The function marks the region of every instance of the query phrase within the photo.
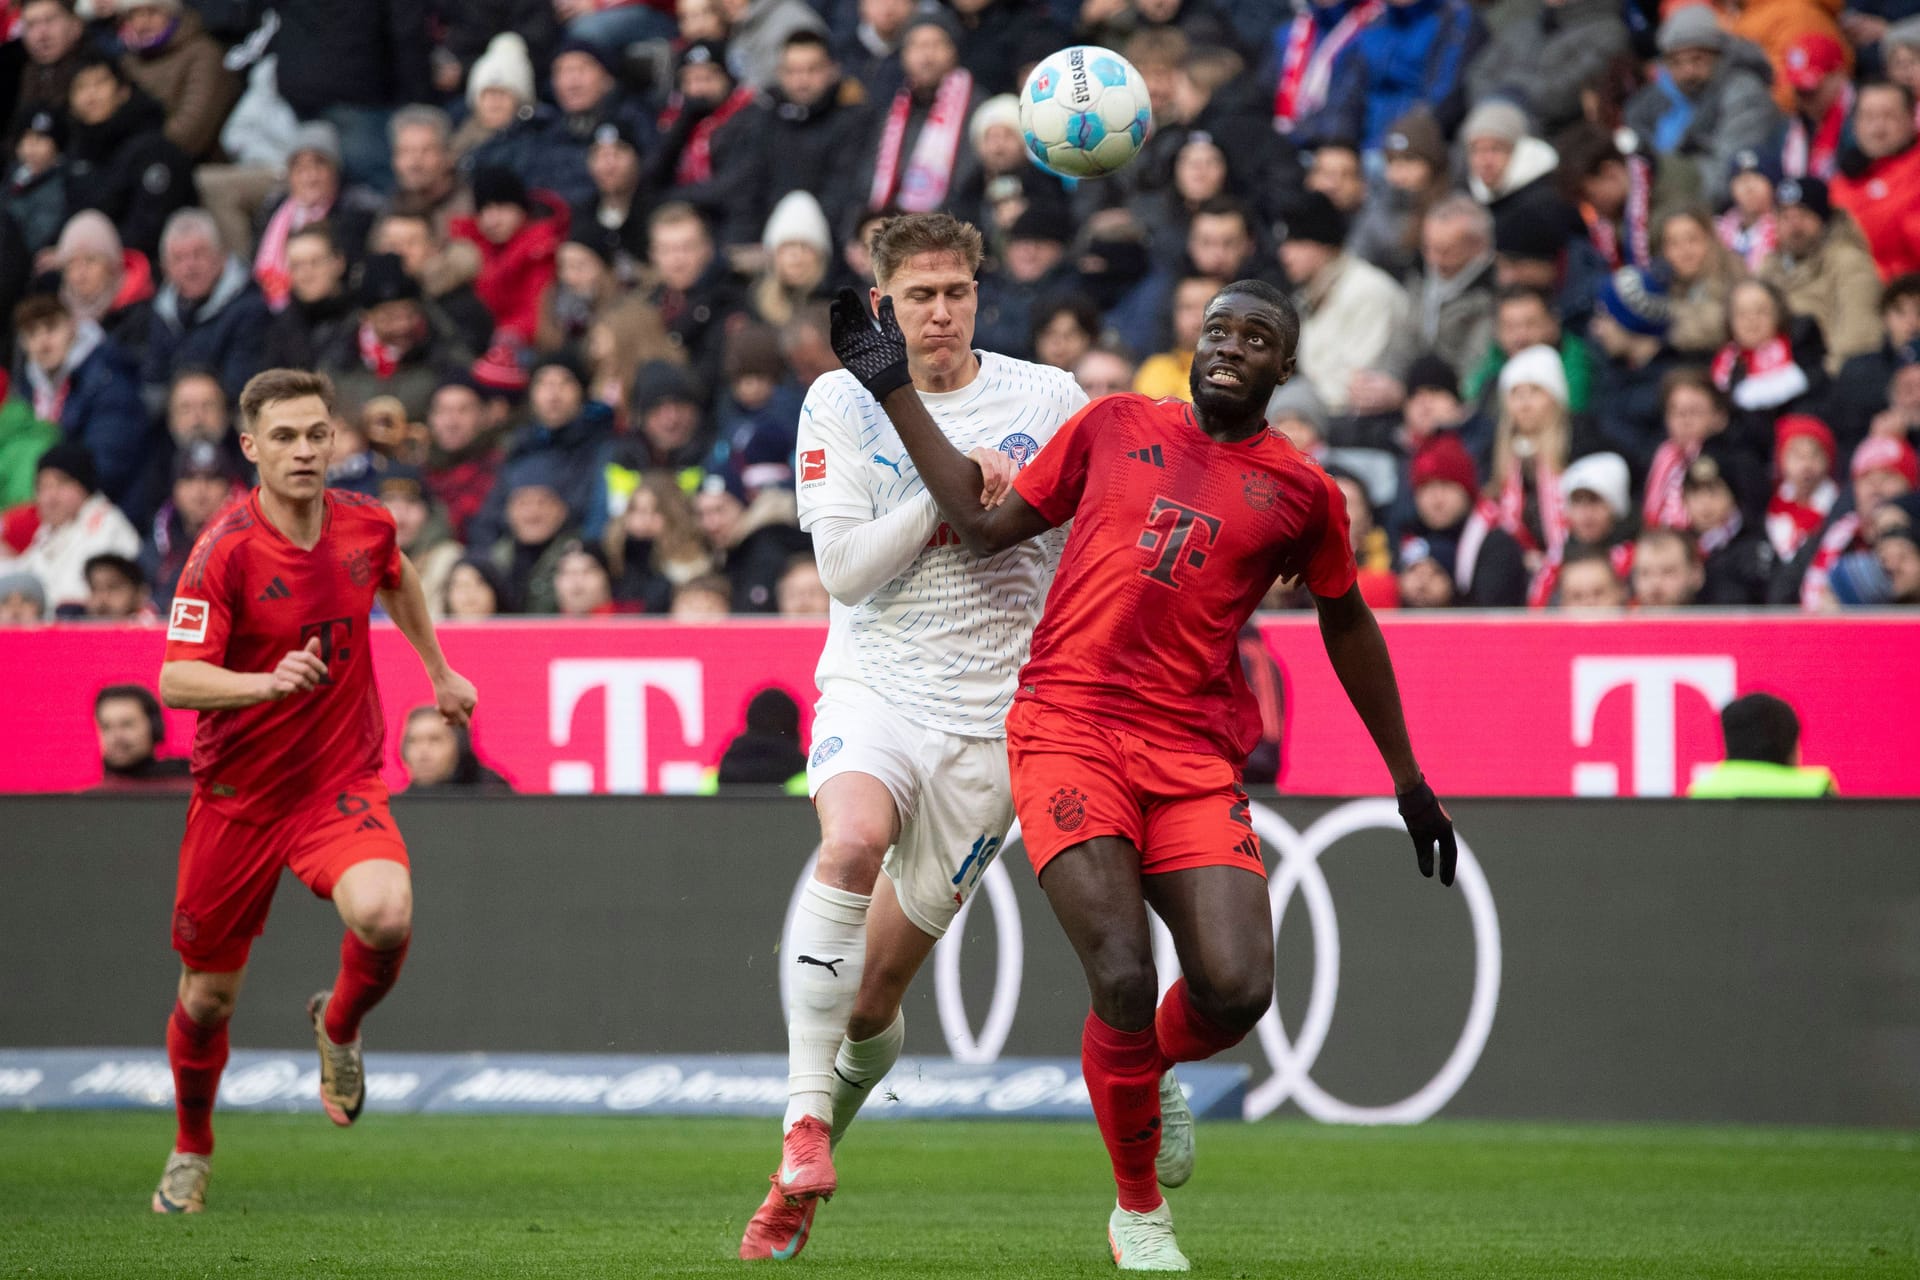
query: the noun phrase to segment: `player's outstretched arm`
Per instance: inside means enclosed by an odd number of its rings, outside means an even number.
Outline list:
[[[163,663],[159,682],[160,700],[170,708],[192,710],[230,710],[278,700],[314,689],[324,678],[327,670],[320,656],[320,643],[317,637],[298,650],[290,651],[271,672],[236,672],[203,660],[177,660]]]
[[[434,690],[437,708],[449,724],[460,726],[469,724],[477,699],[477,692],[472,684],[449,667],[439,644],[419,576],[408,558],[401,554],[401,577],[398,586],[380,590],[379,597],[382,606],[420,658]]]
[[[991,556],[1053,527],[1014,490],[998,506],[983,508],[982,496],[988,485],[980,464],[962,455],[944,436],[914,391],[908,369],[906,343],[894,317],[891,297],[882,297],[877,323],[856,291],[842,288],[832,306],[831,340],[836,354],[887,413],[941,513],[970,552]]]
[[[1423,777],[1412,749],[1390,656],[1376,620],[1355,584],[1339,597],[1314,596],[1325,649],[1338,678],[1390,771],[1400,810],[1412,837],[1421,874],[1431,877],[1437,848],[1443,885],[1453,884],[1457,852],[1451,820]]]

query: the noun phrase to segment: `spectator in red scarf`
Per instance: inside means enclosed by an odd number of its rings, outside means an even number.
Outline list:
[[[495,317],[497,334],[510,337],[522,345],[532,345],[538,328],[540,299],[556,276],[556,251],[569,232],[570,211],[557,195],[547,191],[530,192],[518,174],[506,168],[478,169],[472,178],[476,215],[453,220],[452,235],[477,247],[483,261],[473,289]]]
[[[750,110],[757,93],[751,83],[737,82],[728,68],[725,44],[697,40],[680,53],[675,89],[659,119],[661,142],[648,158],[642,189],[651,191],[670,186],[672,197],[695,205],[717,229],[724,245],[756,243],[767,211],[761,206],[764,154],[753,137],[758,116]]]
[[[1824,367],[1825,347],[1818,323],[1809,317],[1796,317],[1780,289],[1763,281],[1748,279],[1737,284],[1729,297],[1729,342],[1716,354],[1711,369],[1715,386],[1727,395],[1733,407],[1735,435],[1760,457],[1772,440],[1774,423],[1782,413],[1802,411],[1818,404],[1829,382]]]
[[[363,267],[358,293],[359,313],[338,326],[331,348],[320,353],[320,364],[332,375],[342,404],[358,408],[378,396],[393,396],[401,402],[408,422],[423,421],[441,368],[464,363],[470,356],[441,316],[427,309],[419,283],[407,275],[398,256],[379,254],[369,257]]]
[[[1573,425],[1568,405],[1567,383],[1560,353],[1551,346],[1539,345],[1524,349],[1507,362],[1499,377],[1499,407],[1488,496],[1497,526],[1518,541],[1524,550],[1530,571],[1559,556],[1568,535],[1558,479],[1571,458]]]
[[[1839,494],[1833,476],[1836,460],[1836,446],[1833,434],[1824,422],[1809,415],[1786,415],[1777,422],[1774,461],[1776,486],[1767,506],[1766,535],[1782,563],[1792,560],[1806,540],[1824,525]]]
[[[1778,157],[1765,149],[1745,149],[1735,154],[1729,181],[1731,206],[1715,223],[1722,243],[1737,256],[1749,272],[1758,272],[1777,244],[1775,188],[1780,180]]]
[[[1855,94],[1849,73],[1851,57],[1839,40],[1824,32],[1810,31],[1794,39],[1784,52],[1784,79],[1792,99],[1782,151],[1783,175],[1796,178],[1813,177],[1829,182],[1838,174],[1841,151],[1853,141],[1846,125],[1855,105]]]
[[[1836,606],[1831,580],[1841,561],[1850,555],[1871,550],[1869,519],[1879,506],[1920,490],[1920,459],[1907,441],[1872,436],[1855,451],[1851,462],[1852,504],[1846,508],[1837,507],[1818,534],[1805,540],[1794,560],[1775,576],[1769,603],[1790,603],[1796,601],[1807,611],[1826,611]]]
[[[891,204],[906,212],[927,212],[943,207],[950,194],[971,188],[977,159],[964,143],[967,124],[983,96],[976,88],[972,74],[959,63],[959,51],[964,38],[957,19],[947,9],[935,8],[917,13],[908,23],[900,52],[903,82],[877,124],[872,162],[862,170],[869,178],[868,207],[881,208]]]
[[[1558,596],[1566,604],[1564,578],[1571,566],[1580,558],[1597,558],[1605,562],[1616,579],[1623,581],[1632,563],[1630,478],[1627,462],[1615,453],[1597,453],[1575,460],[1561,475],[1559,484],[1568,532],[1559,560],[1546,563],[1534,578],[1529,590],[1529,605],[1542,607]]]
[[[1920,269],[1920,147],[1916,147],[1914,91],[1903,85],[1885,81],[1866,84],[1859,91],[1853,119],[1855,146],[1842,154],[1839,175],[1833,181],[1833,203],[1851,213],[1864,231],[1883,279]]]
[[[1687,524],[1683,485],[1688,467],[1703,454],[1712,455],[1723,473],[1727,475],[1749,523],[1759,523],[1765,502],[1766,486],[1750,456],[1730,429],[1731,418],[1728,400],[1705,372],[1691,366],[1669,372],[1662,384],[1661,403],[1667,438],[1654,453],[1646,480],[1642,518],[1647,528],[1685,529]]]

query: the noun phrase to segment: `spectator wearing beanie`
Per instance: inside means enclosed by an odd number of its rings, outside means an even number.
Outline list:
[[[1785,48],[1776,85],[1776,98],[1788,117],[1781,159],[1785,176],[1819,178],[1827,182],[1837,176],[1840,153],[1854,144],[1849,123],[1856,103],[1851,74],[1852,53],[1836,35],[1815,31],[1797,37]]]
[[[67,185],[70,210],[96,209],[113,221],[124,243],[152,257],[159,249],[163,229],[172,213],[194,201],[193,167],[187,155],[163,135],[164,111],[147,93],[130,84],[116,63],[92,54],[75,70],[66,108],[70,121]]]
[[[125,344],[128,339],[143,340],[154,289],[151,266],[144,254],[123,247],[113,224],[98,211],[86,210],[73,215],[64,227],[55,248],[54,261],[61,274],[60,297],[76,320],[90,319],[100,324],[104,332]]]
[[[1537,576],[1530,592],[1530,603],[1543,606],[1553,598],[1562,567],[1581,557],[1598,555],[1606,559],[1616,576],[1623,581],[1631,574],[1633,513],[1630,473],[1626,461],[1615,453],[1596,453],[1574,460],[1561,475],[1560,488],[1568,526],[1568,535],[1559,561]]]
[[[39,523],[26,549],[18,558],[9,558],[0,550],[0,572],[21,571],[32,574],[41,583],[50,612],[64,606],[84,607],[88,594],[84,565],[94,556],[111,553],[132,559],[140,553],[140,539],[129,521],[98,488],[95,461],[87,446],[77,441],[64,441],[49,448],[36,463],[34,504]]]
[[[565,350],[583,356],[589,330],[622,300],[622,294],[598,235],[577,226],[556,251],[556,276],[542,298],[534,348],[544,354]]]
[[[1468,67],[1467,82],[1470,99],[1480,103],[1501,95],[1524,104],[1548,135],[1582,119],[1581,88],[1629,51],[1629,36],[1618,5],[1606,0],[1547,0],[1536,13],[1505,23]]]
[[[1606,446],[1626,457],[1637,472],[1644,472],[1664,436],[1662,387],[1667,375],[1683,363],[1668,344],[1672,308],[1664,270],[1626,266],[1605,279],[1587,330],[1597,356],[1593,399],[1597,433]]]
[[[549,453],[531,453],[509,462],[502,470],[498,487],[501,532],[489,543],[475,545],[503,580],[509,611],[531,614],[554,614],[558,608],[555,580],[561,559],[580,541],[564,492],[570,481],[560,460]]]
[[[882,115],[875,122],[874,143],[861,173],[867,187],[866,208],[883,208],[893,205],[905,212],[929,212],[943,207],[952,193],[968,189],[976,162],[965,142],[965,126],[984,97],[959,57],[964,35],[957,20],[948,9],[922,10],[908,21],[900,52],[903,81],[890,103],[877,104]]]
[[[1574,419],[1569,407],[1567,382],[1560,351],[1544,344],[1525,349],[1506,362],[1498,379],[1498,413],[1488,493],[1496,524],[1516,539],[1526,552],[1530,570],[1561,557],[1568,532],[1559,478],[1577,452]]]
[[[587,168],[587,155],[601,125],[615,123],[642,144],[643,150],[651,147],[655,127],[641,104],[622,91],[614,58],[603,46],[571,38],[560,43],[550,65],[553,94],[558,110],[529,133],[520,173],[529,189],[552,191],[570,206],[592,198],[596,189]]]
[[[987,98],[974,112],[968,126],[968,146],[978,163],[964,188],[955,189],[948,206],[955,216],[974,223],[986,238],[988,257],[998,256],[1005,244],[1005,235],[1022,212],[1043,206],[1050,211],[1064,211],[1068,205],[1063,182],[1032,162],[1022,138],[1018,100],[1012,93]],[[1184,241],[1189,212],[1202,200],[1188,201],[1182,188],[1195,166],[1182,163],[1186,148],[1173,164],[1173,179],[1164,190],[1145,199],[1133,213],[1148,225],[1151,239]],[[1226,183],[1226,160],[1207,134],[1193,133],[1187,145],[1209,148],[1214,166],[1199,165],[1220,174],[1219,187],[1201,200],[1220,194]]]
[[[753,85],[737,81],[728,69],[726,45],[702,40],[681,50],[674,91],[659,119],[660,143],[648,157],[642,186],[649,191],[671,186],[672,197],[694,205],[715,225],[725,245],[752,244],[758,237],[762,212],[756,201],[764,183],[759,170],[763,157],[750,133],[757,119],[749,110],[757,97]]]
[[[1807,539],[1817,533],[1829,517],[1839,494],[1834,478],[1837,452],[1833,434],[1824,422],[1809,415],[1785,415],[1776,423],[1776,445],[1774,453],[1774,489],[1767,506],[1765,532],[1780,562],[1791,562]]]
[[[1304,301],[1299,349],[1299,375],[1305,377],[1334,414],[1347,412],[1354,373],[1377,366],[1409,312],[1406,292],[1383,271],[1345,252],[1346,220],[1323,193],[1309,191],[1284,226],[1279,255],[1284,270]]]
[[[546,66],[561,36],[560,23],[552,0],[464,0],[462,4],[443,6],[439,18],[445,29],[441,42],[431,53],[435,87],[443,96],[459,92],[464,84],[470,91],[475,68],[502,34],[515,34],[529,58],[530,65]]]
[[[771,210],[793,190],[806,190],[820,200],[830,226],[839,226],[855,212],[853,206],[864,199],[859,169],[872,117],[860,84],[846,79],[826,40],[810,31],[789,36],[780,49],[775,84],[745,112],[751,123],[745,132],[755,143],[759,158],[755,169],[761,185],[753,204]]]
[[[148,461],[164,450],[164,429],[150,417],[141,399],[137,373],[128,354],[104,334],[96,322],[74,319],[56,297],[36,294],[17,307],[12,320],[23,355],[23,387],[39,420],[60,426],[64,441],[85,446],[96,466],[87,483],[139,521],[149,517],[161,499],[157,488],[147,482]]]
[[[286,306],[291,288],[287,270],[287,240],[294,232],[325,221],[332,241],[350,264],[358,261],[364,250],[377,210],[372,198],[362,191],[343,192],[338,131],[323,121],[299,126],[289,149],[286,190],[268,198],[262,209],[253,271],[271,310],[278,311]]]
[[[1735,154],[1729,177],[1731,206],[1715,223],[1723,244],[1736,255],[1749,272],[1758,273],[1777,245],[1778,226],[1776,212],[1775,189],[1781,179],[1779,157],[1771,152],[1748,149]]]
[[[468,542],[468,525],[483,506],[496,480],[503,453],[500,440],[505,426],[492,409],[503,404],[468,372],[444,374],[432,397],[426,422],[428,429],[428,455],[421,475],[428,494],[445,511],[453,538]]]
[[[1806,539],[1793,560],[1784,565],[1773,580],[1768,603],[1780,604],[1797,602],[1807,611],[1827,611],[1835,604],[1832,580],[1846,557],[1871,550],[1872,515],[1882,506],[1920,490],[1920,459],[1907,441],[1872,436],[1855,450],[1850,466],[1852,504],[1838,504],[1818,533]]]
[[[118,38],[125,51],[120,62],[129,79],[161,104],[166,114],[165,136],[194,162],[208,159],[216,153],[221,127],[241,95],[240,79],[224,67],[224,48],[205,30],[198,14],[178,0],[135,0],[119,7]]]
[[[1446,144],[1430,114],[1421,108],[1395,121],[1382,143],[1386,162],[1383,181],[1374,184],[1349,233],[1348,250],[1398,279],[1408,277],[1421,263],[1423,221],[1429,212],[1447,197],[1448,157]],[[1491,267],[1491,225],[1485,229],[1486,267]]]
[[[1572,214],[1559,195],[1554,180],[1560,157],[1551,145],[1530,134],[1526,112],[1509,101],[1494,99],[1477,105],[1461,125],[1460,138],[1467,159],[1469,192],[1496,216],[1522,217],[1572,228]]]
[[[1355,55],[1345,76],[1333,85],[1325,113],[1335,126],[1328,135],[1357,139],[1363,151],[1378,150],[1390,124],[1418,105],[1429,106],[1443,130],[1452,131],[1465,115],[1468,98],[1465,71],[1487,40],[1486,28],[1472,6],[1461,0],[1388,0],[1384,14],[1355,37]]]
[[[1771,63],[1774,101],[1783,113],[1793,113],[1797,106],[1818,121],[1817,99],[1808,102],[1830,74],[1842,85],[1849,80],[1854,60],[1834,10],[1820,0],[1750,0],[1733,14],[1727,28],[1732,36],[1748,41],[1765,52]]]
[[[608,406],[586,398],[583,372],[565,355],[547,355],[535,364],[528,394],[529,420],[509,442],[503,479],[469,527],[469,546],[488,546],[499,536],[511,490],[504,477],[518,465],[537,459],[550,467],[551,486],[567,507],[566,522],[592,539],[600,536],[607,512],[604,472],[614,450],[613,413]]]
[[[769,614],[777,611],[776,585],[794,554],[811,551],[811,538],[795,525],[796,500],[791,490],[771,486],[749,495],[739,478],[730,473],[709,473],[694,496],[694,510],[703,532],[721,560],[721,570],[732,584],[732,612]]]
[[[1826,184],[1817,178],[1784,179],[1777,189],[1778,246],[1757,274],[1783,293],[1794,316],[1810,316],[1817,322],[1827,349],[1826,372],[1838,373],[1848,359],[1878,349],[1882,335],[1875,305],[1880,293],[1879,274],[1850,216],[1832,209]]]
[[[237,494],[245,495],[235,463],[219,445],[198,439],[176,453],[170,470],[171,482],[168,499],[153,517],[141,555],[141,566],[153,585],[155,598],[163,611],[169,606],[197,538]]]
[[[1832,183],[1832,203],[1850,213],[1862,229],[1883,279],[1920,270],[1920,146],[1916,146],[1915,97],[1911,87],[1879,81],[1861,88],[1853,118],[1855,146],[1842,155],[1839,174]]]
[[[465,100],[469,111],[466,119],[453,135],[450,144],[456,164],[462,164],[472,155],[476,164],[504,164],[510,167],[518,154],[491,153],[488,144],[507,137],[511,131],[527,129],[540,113],[535,89],[533,64],[525,39],[516,32],[506,31],[494,36],[467,73]]]
[[[379,395],[399,399],[409,422],[424,422],[443,370],[465,364],[471,357],[443,318],[429,310],[418,283],[407,275],[399,257],[376,253],[363,266],[357,291],[358,313],[339,327],[329,348],[322,353],[321,362],[333,378],[341,404],[363,406]]]
[[[702,467],[709,473],[723,472],[738,477],[750,499],[767,488],[794,488],[793,462],[802,396],[789,377],[780,349],[778,334],[766,325],[744,325],[728,337],[724,367],[727,386],[714,411],[718,436]]]
[[[639,143],[631,131],[616,121],[599,125],[591,139],[587,157],[588,171],[595,191],[589,198],[574,205],[571,212],[571,233],[582,240],[591,237],[623,286],[630,287],[639,277],[639,266],[647,257],[647,203],[640,190],[642,171]]]
[[[727,59],[731,74],[754,93],[770,90],[777,84],[780,58],[789,38],[804,31],[825,38],[828,28],[818,12],[804,0],[722,0],[722,7],[729,24]]]
[[[766,268],[748,293],[754,311],[765,323],[778,327],[787,325],[803,307],[824,297],[828,269],[832,259],[832,240],[829,224],[819,202],[805,190],[794,190],[783,197],[768,218],[760,242],[769,259]]]
[[[1415,515],[1402,531],[1397,554],[1401,565],[1403,603],[1421,603],[1407,600],[1408,574],[1423,562],[1431,560],[1445,576],[1457,603],[1487,607],[1519,607],[1525,603],[1529,577],[1520,544],[1499,526],[1497,508],[1479,498],[1480,479],[1463,444],[1450,432],[1436,434],[1414,456],[1410,470]]]
[[[1682,484],[1689,532],[1693,535],[1703,560],[1704,580],[1697,602],[1704,605],[1751,606],[1764,603],[1776,562],[1772,546],[1757,528],[1745,520],[1731,485],[1712,455],[1702,455],[1689,465]]]
[[[570,229],[570,210],[554,191],[531,191],[515,172],[500,167],[476,170],[472,183],[476,214],[453,220],[451,236],[478,249],[482,264],[473,289],[495,318],[496,333],[530,346],[538,328],[540,299],[555,277],[555,254]]]
[[[982,349],[998,351],[1019,359],[1032,358],[1032,318],[1036,302],[1064,295],[1077,287],[1077,275],[1066,251],[1074,236],[1074,221],[1064,209],[1044,204],[1027,208],[1008,230],[1006,247],[999,263],[982,272],[978,293],[979,302],[975,340]]]
[[[36,255],[56,241],[68,213],[64,156],[66,128],[62,114],[42,111],[30,116],[16,143],[14,160],[0,186],[0,213],[16,222],[28,253]]]
[[[1767,147],[1782,123],[1769,91],[1772,71],[1764,52],[1745,40],[1728,36],[1711,5],[1695,4],[1673,10],[1660,27],[1657,42],[1662,61],[1652,83],[1637,91],[1625,104],[1625,123],[1655,154],[1679,156],[1697,165],[1705,198],[1716,205],[1724,201],[1731,158],[1741,150]]]

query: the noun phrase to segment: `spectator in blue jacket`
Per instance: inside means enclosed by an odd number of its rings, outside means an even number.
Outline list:
[[[529,388],[530,421],[510,442],[501,476],[532,459],[539,459],[549,484],[567,506],[566,523],[591,541],[598,541],[607,516],[604,475],[612,451],[614,418],[611,407],[586,398],[584,377],[575,363],[564,354],[545,355],[534,368]],[[491,547],[503,534],[511,486],[502,478],[468,528],[468,546]]]
[[[133,363],[93,320],[76,320],[57,295],[31,295],[14,310],[14,326],[25,357],[24,374],[37,418],[60,425],[65,441],[84,444],[95,463],[99,489],[137,524],[150,516],[160,500],[146,482],[149,459],[164,446],[165,433],[144,408]]]
[[[1487,41],[1487,31],[1468,0],[1389,0],[1384,14],[1359,34],[1350,67],[1334,83],[1326,111],[1335,128],[1326,129],[1327,136],[1359,139],[1365,151],[1379,150],[1392,123],[1416,106],[1426,105],[1449,136],[1463,119],[1467,108],[1466,68]]]
[[[153,301],[140,377],[150,410],[157,413],[177,372],[195,366],[215,371],[230,401],[236,402],[246,382],[262,368],[265,335],[270,316],[264,297],[244,264],[225,250],[213,217],[201,208],[180,209],[168,220],[161,241],[161,260],[165,282]]]

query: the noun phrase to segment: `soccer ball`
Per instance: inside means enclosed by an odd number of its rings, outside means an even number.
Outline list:
[[[1062,177],[1091,178],[1110,174],[1127,164],[1141,149],[1153,126],[1147,86],[1140,72],[1119,54],[1097,46],[1072,46],[1040,60],[1029,76],[1020,94],[1019,113],[1025,144],[1037,164]]]

